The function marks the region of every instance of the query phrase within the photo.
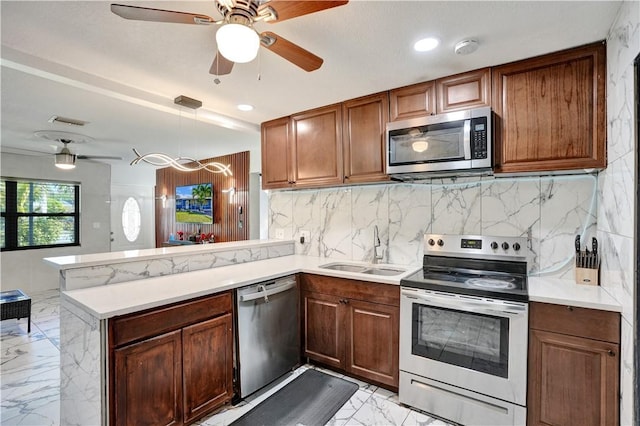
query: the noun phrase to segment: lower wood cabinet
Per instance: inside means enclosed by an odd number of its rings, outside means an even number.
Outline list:
[[[399,373],[398,359],[399,343],[399,286],[366,282],[314,275],[303,274],[301,278],[303,347],[303,355],[327,366],[392,389],[397,389]]]
[[[531,302],[530,309],[529,359],[528,382],[528,425],[617,425],[619,417],[619,384],[620,314],[590,309]]]
[[[109,322],[110,370],[110,425],[181,425],[190,423],[231,400],[233,393],[233,361],[232,300],[230,292],[218,295],[138,313],[115,318]]]

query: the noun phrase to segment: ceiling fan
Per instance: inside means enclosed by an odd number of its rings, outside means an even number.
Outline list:
[[[214,75],[225,75],[231,73],[234,63],[248,63],[255,58],[260,45],[308,72],[318,69],[323,64],[323,59],[278,35],[268,30],[258,34],[253,27],[253,23],[261,21],[274,23],[347,4],[347,0],[338,1],[286,0],[214,0],[218,10],[224,18],[219,20],[200,14],[149,8],[119,4],[111,4],[111,11],[122,18],[135,20],[204,25],[222,25],[215,34],[218,50],[209,72]]]
[[[83,143],[94,140],[91,137],[74,133],[58,131],[37,131],[33,133],[37,137],[62,143],[63,147],[60,151],[53,154],[56,167],[63,169],[74,169],[76,159],[99,160],[122,160],[122,157],[117,156],[83,155],[73,154],[69,149],[68,145],[72,143]],[[31,150],[23,150],[27,152]]]

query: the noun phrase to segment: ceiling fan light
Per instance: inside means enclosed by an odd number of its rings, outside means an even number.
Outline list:
[[[62,152],[55,155],[55,166],[60,169],[69,170],[75,168],[75,162],[76,156],[67,152]]]
[[[219,51],[226,59],[236,63],[244,63],[252,61],[257,55],[260,44],[260,40],[258,34],[250,27],[242,24],[228,23],[219,28],[216,34],[216,39]]]

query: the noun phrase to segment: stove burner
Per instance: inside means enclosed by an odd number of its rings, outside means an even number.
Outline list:
[[[465,284],[472,286],[480,288],[499,289],[513,289],[517,286],[512,282],[505,280],[501,280],[486,278],[473,278],[466,280]]]

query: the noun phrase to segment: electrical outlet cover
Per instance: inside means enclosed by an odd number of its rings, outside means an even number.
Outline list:
[[[284,239],[284,229],[280,228],[277,228],[275,231],[275,238],[278,239]]]

